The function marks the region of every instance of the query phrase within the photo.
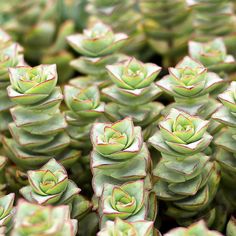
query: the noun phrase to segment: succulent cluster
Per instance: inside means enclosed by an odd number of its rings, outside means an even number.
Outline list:
[[[5,236],[160,236],[224,236],[236,236],[236,192],[235,188],[236,176],[236,47],[236,0],[230,0],[71,0],[10,0],[0,2],[0,52],[0,235]]]

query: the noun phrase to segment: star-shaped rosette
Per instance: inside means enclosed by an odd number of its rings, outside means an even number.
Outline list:
[[[12,236],[27,235],[25,236],[34,235],[43,235],[47,236],[54,235],[62,236],[63,235],[72,236],[76,236],[78,226],[77,220],[70,219],[70,213],[69,206],[63,206],[65,205],[55,207],[51,206],[43,206],[35,204],[29,203],[21,199],[18,202],[16,209],[16,213],[14,227],[11,233]]]
[[[143,143],[141,132],[141,127],[134,127],[132,119],[128,117],[122,120],[112,124],[102,123],[95,123],[92,129],[91,134],[91,140],[95,151],[103,156],[113,160],[126,160],[131,158],[139,153],[142,147]]]
[[[130,58],[130,59],[122,63],[115,64],[113,65],[109,65],[106,67],[111,79],[115,85],[109,87],[102,90],[103,93],[110,99],[115,102],[119,104],[125,105],[132,106],[142,105],[151,101],[158,97],[161,93],[161,90],[157,86],[153,84],[153,82],[159,73],[161,69],[160,67],[154,64],[150,63],[145,64],[139,61],[134,58]]]
[[[148,207],[148,193],[145,189],[143,180],[134,181],[128,182],[122,185],[105,184],[101,198],[100,214],[101,216],[101,225],[103,226],[106,221],[111,220],[115,220],[116,217],[127,221],[132,222],[139,220],[145,220],[147,215]]]
[[[178,63],[175,68],[169,68],[169,74],[159,81],[156,84],[164,91],[175,98],[175,100],[192,101],[190,100],[199,99],[205,95],[207,95],[219,86],[223,81],[218,75],[212,72],[207,72],[207,69],[200,63],[187,56],[183,58],[183,60]]]
[[[209,121],[205,121],[196,116],[192,116],[184,112],[175,109],[171,109],[170,113],[166,116],[164,120],[159,123],[160,131],[157,131],[149,140],[152,146],[153,146],[161,152],[174,155],[189,155],[197,153],[205,149],[210,143],[213,137],[207,133],[206,130],[208,126]]]
[[[104,227],[99,231],[97,235],[100,236],[112,236],[129,234],[135,236],[150,236],[157,235],[153,232],[155,231],[152,221],[138,220],[140,221],[130,222],[120,219],[118,216],[113,223],[113,221],[107,221]]]
[[[127,41],[128,37],[126,34],[122,33],[114,33],[110,27],[100,22],[97,22],[90,28],[84,30],[82,34],[78,34],[72,35],[67,37],[67,40],[71,47],[72,47],[79,53],[85,56],[90,57],[101,57],[113,53],[122,47],[126,41]]]
[[[58,78],[57,74],[56,65],[41,65],[34,67],[26,66],[22,66],[13,68],[9,68],[9,73],[11,84],[8,88],[8,94],[12,101],[16,102],[17,104],[24,105],[31,105],[42,101],[48,97],[55,89],[57,82],[57,78]]]
[[[73,181],[69,180],[67,173],[63,166],[61,164],[57,163],[55,159],[51,159],[51,160],[38,170],[32,171],[28,171],[28,175],[29,185],[21,188],[20,192],[28,201],[37,203],[43,205],[53,204],[54,205],[67,204],[71,203],[73,199],[80,191],[80,190]]]
[[[101,115],[104,111],[104,103],[100,103],[100,94],[98,88],[95,86],[91,86],[87,88],[81,88],[69,85],[66,85],[64,88],[65,102],[67,106],[71,111],[75,115],[80,116],[84,118],[95,118]]]
[[[228,89],[224,92],[218,95],[219,100],[220,100],[223,105],[213,114],[212,118],[218,121],[223,124],[231,127],[236,128],[236,82],[231,82],[231,83]]]
[[[203,65],[209,69],[209,71],[213,71],[217,73],[222,72],[231,72],[235,70],[236,63],[234,58],[232,55],[228,55],[226,47],[222,38],[216,38],[211,41],[204,43],[194,41],[190,41],[188,46],[189,50],[189,55],[194,59],[200,61]]]

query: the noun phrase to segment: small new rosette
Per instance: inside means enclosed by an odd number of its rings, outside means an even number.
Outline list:
[[[92,86],[85,88],[75,87],[77,86],[65,85],[64,90],[65,102],[69,110],[65,112],[65,117],[68,124],[67,131],[71,139],[71,145],[83,148],[91,146],[89,139],[89,133],[92,125],[97,118],[101,116],[104,112],[104,108],[105,104],[102,102],[100,102],[100,94],[99,90],[96,86]]]

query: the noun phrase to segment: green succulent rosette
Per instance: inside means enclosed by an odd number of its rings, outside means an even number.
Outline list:
[[[11,233],[12,236],[20,236],[41,235],[50,236],[48,235],[62,236],[66,235],[71,236],[75,236],[77,231],[77,220],[70,219],[70,212],[68,206],[59,206],[55,207],[51,206],[43,206],[35,204],[29,203],[21,199],[18,202],[16,209],[16,213],[14,227]]]
[[[190,35],[193,30],[192,26],[190,10],[187,5],[185,0],[159,0],[158,2],[154,0],[140,0],[139,3],[140,10],[143,16],[143,29],[147,36],[147,40],[151,46],[157,53],[162,55],[163,59],[163,63],[165,67],[175,64],[179,57],[181,57],[186,50],[186,45]]]
[[[129,234],[127,235],[142,236],[150,236],[159,235],[157,232],[157,235],[153,226],[153,223],[154,222],[141,220],[133,222],[130,222],[120,219],[118,216],[113,223],[113,221],[107,221],[105,225],[101,231],[99,231],[97,235],[100,236],[109,236],[122,235]]]
[[[78,87],[69,85],[64,86],[64,97],[66,105],[70,109],[65,112],[65,117],[68,124],[67,131],[71,139],[71,146],[78,147],[84,149],[91,147],[90,140],[90,135],[89,135],[93,122],[103,114],[105,105],[104,103],[100,101],[100,94],[99,90],[96,86],[92,86],[85,88]]]
[[[11,193],[10,194],[3,196],[0,197],[0,233],[2,233],[2,235],[5,235],[5,233],[8,233],[11,228],[12,228],[14,211],[13,205],[14,203],[15,194]]]
[[[80,191],[80,190],[73,181],[69,180],[67,173],[63,166],[56,161],[55,159],[51,159],[51,160],[38,170],[28,171],[28,177],[29,185],[21,188],[20,192],[26,200],[30,202],[34,202],[38,204],[45,205],[52,204],[54,205],[67,204],[71,203],[73,199]]]
[[[49,160],[54,157],[67,166],[77,159],[80,154],[77,150],[70,150],[66,149],[70,142],[70,137],[66,134],[65,129],[67,126],[65,119],[59,108],[59,107],[63,97],[60,87],[56,87],[57,77],[56,65],[41,65],[32,68],[28,66],[12,68],[9,69],[9,73],[11,84],[7,89],[8,91],[8,95],[17,105],[10,110],[14,121],[8,125],[13,139],[5,138],[3,140],[3,144],[11,160],[24,169],[39,168]]]
[[[6,32],[1,29],[0,30],[0,83],[0,98],[1,102],[0,107],[0,131],[6,131],[8,128],[8,123],[12,121],[11,115],[9,113],[9,109],[14,106],[14,104],[8,97],[7,93],[6,88],[9,84],[8,68],[13,66],[22,65],[24,64],[24,62],[22,54],[22,49],[18,44],[13,42],[10,37]]]
[[[218,167],[214,161],[210,161],[210,157],[203,153],[207,148],[211,142],[212,138],[206,131],[209,122],[175,109],[172,109],[166,118],[158,124],[160,129],[149,139],[149,143],[160,152],[162,157],[156,166],[153,170],[154,181],[155,183],[153,189],[159,199],[164,200],[168,208],[165,213],[175,218],[179,224],[184,225],[188,224],[193,219],[198,218],[206,214],[204,211],[211,207],[211,203],[215,196],[220,179]]]
[[[135,125],[139,125],[147,131],[149,129],[147,128],[151,123],[153,129],[153,126],[160,116],[160,112],[164,106],[160,103],[153,101],[161,94],[161,90],[153,83],[162,68],[152,63],[143,63],[139,61],[134,58],[130,58],[130,59],[119,64],[109,65],[106,67],[109,75],[114,85],[108,87],[103,89],[102,92],[108,99],[112,100],[112,102],[107,104],[105,108],[105,113],[110,120],[113,121],[129,116],[134,120]],[[146,133],[145,137],[149,135],[148,131]]]
[[[233,56],[227,54],[227,50],[224,42],[222,38],[216,38],[211,41],[203,43],[194,41],[190,41],[188,45],[189,50],[189,54],[192,58],[201,62],[204,66],[208,68],[209,71],[213,71],[214,72],[219,73],[223,72],[228,73],[234,72],[236,63],[235,64],[235,60]]]
[[[234,236],[236,231],[236,221],[235,217],[231,216],[231,217],[227,225],[226,230],[226,235],[229,236]]]
[[[171,230],[165,234],[163,235],[166,236],[182,236],[189,235],[202,236],[200,235],[209,236],[222,236],[222,234],[216,231],[209,230],[206,225],[204,221],[203,220],[198,222],[197,222],[186,228],[181,227],[177,228]]]
[[[143,29],[141,15],[135,0],[127,0],[123,1],[111,0],[107,1],[95,0],[89,0],[86,9],[90,13],[89,21],[93,21],[98,19],[111,26],[115,32],[125,32],[129,37],[130,44],[129,47],[123,49],[126,53],[130,55],[134,55],[138,56],[142,54],[142,57],[145,57],[145,53],[146,47],[145,48],[146,38]]]
[[[102,194],[99,208],[99,212],[101,219],[101,229],[106,222],[110,220],[114,221],[118,217],[123,220],[127,220],[129,222],[134,222],[140,220],[147,220],[148,211],[155,211],[155,208],[149,209],[148,200],[148,192],[145,188],[144,181],[142,180],[133,181],[127,182],[121,185],[105,184]]]
[[[213,98],[208,94],[216,91],[224,82],[216,73],[212,72],[207,72],[207,69],[199,62],[194,60],[187,56],[174,67],[169,68],[169,74],[156,83],[162,90],[171,96],[174,96],[175,102],[166,107],[163,112],[164,114],[168,114],[168,112],[171,108],[175,108],[186,112],[192,115],[198,115],[206,119],[210,119],[212,114],[220,107],[220,104]],[[219,124],[215,122],[211,122],[209,129],[213,132],[219,128]]]
[[[133,180],[148,178],[148,172],[150,165],[150,159],[148,150],[146,145],[143,141],[141,131],[141,127],[135,127],[131,118],[127,117],[112,124],[110,123],[95,123],[92,128],[91,133],[91,141],[93,146],[93,150],[91,154],[91,166],[93,174],[93,187],[96,195],[100,196],[105,183],[122,183]]]
[[[76,51],[83,55],[70,63],[72,67],[81,73],[90,76],[88,77],[78,77],[76,80],[81,83],[85,82],[90,85],[94,83],[102,87],[106,86],[108,83],[107,76],[105,68],[106,65],[114,63],[123,60],[127,57],[124,55],[116,53],[126,42],[128,38],[127,34],[121,33],[114,33],[110,27],[101,22],[96,22],[86,29],[85,28],[82,34],[77,34],[68,36],[67,40],[70,46]]]
[[[127,39],[127,35],[123,33],[119,33],[115,34],[111,29],[111,28],[104,24],[100,22],[97,22],[93,27],[89,29],[84,29],[83,34],[79,34],[73,35],[67,37],[69,44],[79,53],[85,56],[90,57],[99,57],[111,54],[118,50],[124,43]]]

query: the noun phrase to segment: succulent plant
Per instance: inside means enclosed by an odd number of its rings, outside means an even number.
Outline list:
[[[116,217],[114,222],[112,221],[107,221],[104,228],[96,235],[101,236],[110,236],[123,235],[128,234],[126,235],[141,236],[152,236],[156,235],[154,231],[156,230],[153,227],[153,222],[149,221],[139,220],[141,221],[130,222],[123,220],[118,217]]]
[[[99,208],[99,212],[101,219],[101,227],[103,227],[105,222],[111,220],[115,220],[116,217],[119,217],[121,219],[129,221],[127,222],[132,222],[140,220],[146,220],[148,215],[148,211],[155,211],[156,208],[149,208],[148,201],[148,194],[149,194],[147,190],[145,190],[145,185],[143,180],[133,181],[127,182],[121,185],[105,184],[102,194]]]
[[[164,234],[164,236],[183,236],[187,235],[202,236],[200,235],[209,236],[223,236],[223,235],[216,231],[214,231],[208,230],[203,220],[193,224],[187,228],[180,227],[169,231],[168,233]]]
[[[149,143],[154,147],[161,152],[162,157],[155,168],[153,170],[153,174],[156,179],[153,190],[157,195],[158,198],[165,201],[168,207],[166,214],[175,218],[179,224],[188,224],[192,217],[199,217],[203,211],[207,209],[210,205],[215,196],[220,179],[219,171],[215,162],[210,160],[210,157],[205,155],[203,151],[207,149],[213,137],[207,133],[206,130],[209,122],[175,109],[171,109],[167,117],[159,123],[160,130],[155,133],[149,140]]]
[[[222,186],[224,189],[224,196],[227,198],[228,204],[236,208],[236,205],[234,200],[236,192],[235,191],[232,184],[236,181],[236,167],[235,162],[236,158],[235,153],[235,145],[236,141],[235,137],[236,131],[236,116],[235,118],[236,104],[235,94],[236,88],[236,82],[232,82],[229,88],[224,92],[218,96],[219,100],[224,104],[213,114],[212,118],[217,121],[221,123],[225,126],[217,136],[215,136],[214,142],[219,148],[216,153],[216,159],[221,166],[222,178]]]
[[[38,204],[45,205],[52,204],[54,205],[67,204],[71,203],[73,199],[80,191],[80,190],[73,181],[69,180],[67,173],[63,166],[61,164],[57,163],[55,159],[51,159],[51,160],[38,170],[32,170],[28,171],[28,175],[29,185],[21,188],[20,192],[24,197],[24,198],[30,202],[34,202]]]
[[[113,184],[116,183],[122,183],[133,180],[148,178],[148,171],[150,167],[150,159],[148,150],[146,145],[143,141],[140,127],[135,127],[130,116],[112,124],[108,123],[95,123],[92,128],[91,133],[91,141],[93,146],[93,150],[91,154],[91,164],[93,175],[93,185],[94,191],[97,196],[101,195],[104,184],[109,183]]]
[[[19,236],[26,235],[24,236],[37,235],[43,235],[47,236],[51,235],[60,236],[66,235],[71,236],[75,236],[77,231],[77,220],[70,219],[70,214],[69,207],[61,205],[56,207],[50,206],[42,206],[35,204],[29,203],[23,200],[19,200],[17,205],[16,210],[15,222],[14,227],[11,233],[12,236]]]
[[[186,112],[193,115],[198,115],[205,119],[210,119],[212,114],[219,108],[220,104],[213,98],[208,95],[218,89],[224,84],[224,80],[217,75],[216,73],[212,72],[207,72],[207,69],[199,62],[194,60],[187,56],[174,67],[169,68],[169,75],[165,76],[160,80],[155,83],[165,92],[170,95],[174,97],[175,102],[166,107],[163,113],[167,114],[170,108],[175,108]],[[219,128],[219,124],[215,122],[212,122],[210,128],[211,132],[216,132]]]
[[[212,71],[218,73],[224,72],[227,73],[235,71],[235,63],[236,65],[235,59],[232,55],[228,55],[226,47],[224,42],[222,38],[216,38],[211,41],[203,43],[194,41],[190,41],[188,45],[189,47],[189,54],[192,58],[201,62],[204,66],[208,68],[209,71]]]
[[[115,32],[124,32],[129,35],[129,39],[130,43],[129,47],[124,48],[123,50],[130,55],[134,55],[138,56],[138,55],[142,54],[142,57],[145,57],[145,51],[148,47],[145,47],[146,39],[143,30],[141,14],[138,8],[137,0],[127,0],[123,1],[111,0],[106,1],[96,0],[89,0],[86,8],[88,13],[90,14],[90,21],[98,20],[102,20],[106,24],[110,25]],[[122,12],[122,15],[119,13]]]
[[[13,138],[13,139],[3,138],[3,144],[11,160],[24,169],[38,168],[44,164],[53,157],[60,159],[63,163],[68,165],[77,159],[80,154],[77,150],[64,150],[70,144],[70,138],[64,131],[67,125],[64,118],[59,109],[59,106],[63,98],[60,87],[56,87],[57,77],[56,65],[41,65],[32,68],[28,66],[12,68],[9,69],[9,74],[11,82],[11,86],[8,87],[8,96],[18,105],[10,109],[14,122],[9,125],[9,129]]]
[[[65,112],[65,117],[68,124],[67,131],[71,139],[71,145],[77,148],[81,148],[88,151],[91,146],[89,133],[92,125],[95,120],[103,114],[104,110],[104,103],[100,101],[100,94],[99,89],[95,86],[90,86],[86,88],[82,88],[70,85],[66,85],[64,88],[64,96],[65,102],[69,110]]]
[[[4,196],[1,196],[0,199],[0,234],[3,235],[9,231],[12,227],[12,223],[13,224],[12,220],[14,213],[14,209],[13,207],[15,195],[12,193],[9,194]]]
[[[51,64],[55,63],[58,65],[59,77],[59,82],[64,82],[71,76],[73,71],[69,64],[73,57],[71,53],[67,51],[67,46],[65,38],[68,35],[72,34],[75,30],[73,21],[69,20],[62,22],[60,19],[61,13],[59,8],[60,0],[51,0],[47,1],[43,0],[36,1],[32,0],[27,0],[23,2],[20,0],[8,0],[10,1],[1,2],[1,14],[3,14],[4,21],[2,23],[3,28],[13,36],[13,38],[23,46],[25,50],[24,52],[26,60],[34,64]]]
[[[150,44],[155,51],[163,56],[164,64],[165,67],[175,64],[178,59],[186,50],[186,44],[192,31],[191,18],[190,11],[188,8],[185,0],[161,0],[157,1],[153,0],[141,0],[139,4],[144,19],[143,21],[144,27],[143,25],[144,30],[147,35],[147,39]]]
[[[123,118],[129,116],[133,118],[135,125],[139,125],[146,130],[144,130],[144,140],[148,137],[156,124],[156,122],[160,116],[160,112],[163,108],[162,104],[152,101],[155,99],[161,94],[161,91],[153,82],[159,73],[161,69],[160,67],[152,63],[143,63],[139,61],[134,58],[130,58],[130,59],[121,63],[107,66],[107,70],[114,85],[108,87],[103,89],[102,92],[107,98],[113,101],[113,102],[106,105],[105,109],[105,113],[111,121],[115,121]]]
[[[10,37],[6,32],[1,29],[0,30],[0,83],[0,98],[1,102],[0,107],[0,132],[2,131],[6,131],[8,128],[8,123],[12,121],[11,114],[10,116],[9,110],[14,104],[8,97],[6,89],[10,82],[9,80],[8,69],[9,67],[13,67],[24,63],[22,53],[22,49],[18,44],[13,42]]]
[[[67,39],[69,45],[79,53],[83,55],[76,60],[71,61],[71,66],[81,73],[90,76],[88,77],[79,77],[70,83],[78,83],[80,86],[85,83],[90,85],[94,83],[102,87],[106,85],[110,81],[106,78],[108,77],[106,73],[105,66],[119,61],[124,60],[125,56],[116,52],[124,45],[127,40],[128,36],[123,33],[114,33],[110,27],[101,22],[96,22],[87,29],[83,30],[83,34],[77,34],[68,36]]]

